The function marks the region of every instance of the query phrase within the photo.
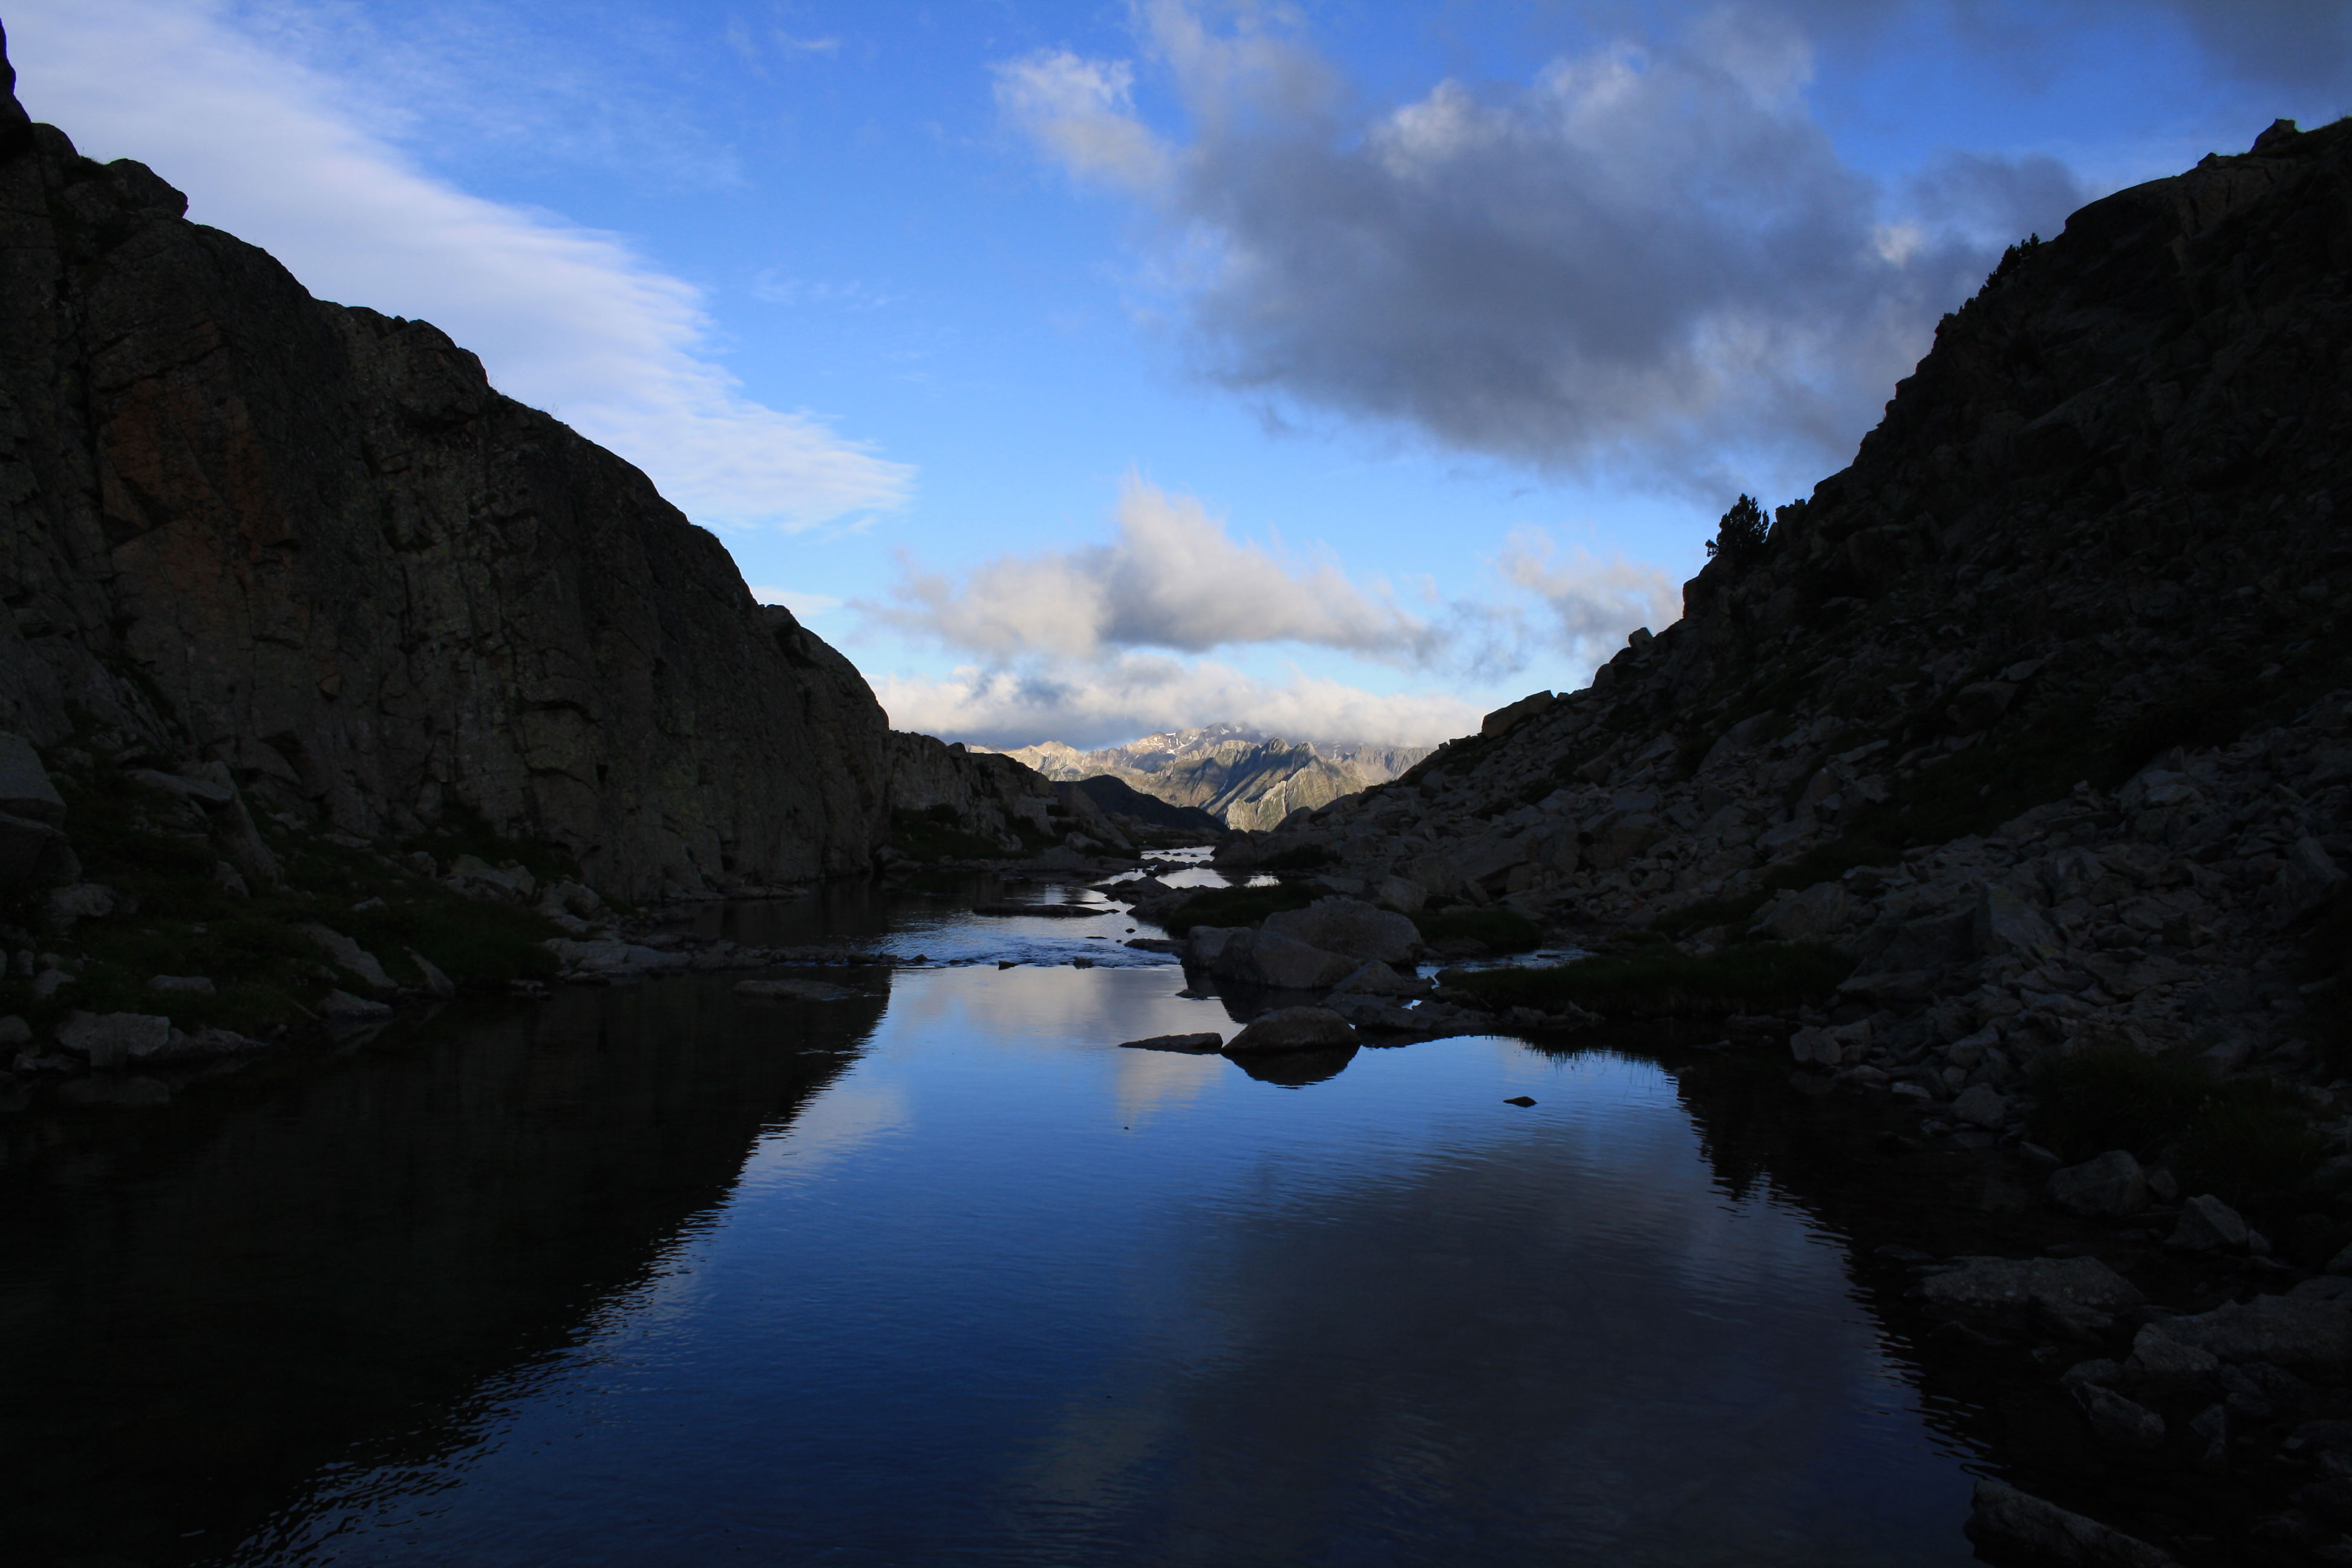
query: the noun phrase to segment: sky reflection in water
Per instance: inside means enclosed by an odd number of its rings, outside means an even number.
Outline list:
[[[732,1194],[672,1239],[647,1278],[604,1299],[572,1348],[493,1380],[478,1439],[428,1461],[320,1474],[235,1561],[373,1563],[984,1563],[1081,1564],[1964,1563],[1967,1479],[1850,1295],[1837,1242],[1765,1192],[1732,1198],[1716,1184],[1671,1079],[1653,1065],[1598,1052],[1557,1060],[1505,1039],[1463,1039],[1358,1052],[1336,1075],[1297,1089],[1255,1080],[1224,1059],[1116,1049],[1121,1038],[1232,1026],[1218,1003],[1180,997],[1177,969],[902,971],[864,1055],[755,1142]]]

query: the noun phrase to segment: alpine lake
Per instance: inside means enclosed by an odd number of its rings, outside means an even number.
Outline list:
[[[1245,1058],[1121,1047],[1139,1037],[1238,1028],[1251,1004],[1192,989],[1172,958],[1122,946],[1139,924],[1097,893],[971,879],[835,886],[793,900],[704,906],[688,928],[758,945],[831,943],[887,962],[767,973],[829,980],[852,994],[818,1002],[737,994],[749,971],[462,1002],[178,1089],[169,1107],[30,1112],[1,1120],[0,1525],[14,1562],[94,1568],[189,1564],[611,1564],[1675,1565],[1964,1564],[1971,1479],[1997,1470],[1999,1384],[1906,1315],[1907,1272],[1873,1237],[1938,1229],[1956,1251],[2010,1203],[2003,1192],[1881,1180],[1883,1131],[1854,1107],[1790,1094],[1787,1068],[1715,1050],[1706,1028],[1596,1031],[1540,1043],[1492,1036]],[[974,915],[973,904],[1011,898],[1098,904],[1084,919]]]

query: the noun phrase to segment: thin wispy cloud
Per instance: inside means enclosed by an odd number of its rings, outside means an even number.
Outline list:
[[[200,0],[26,0],[9,8],[10,40],[28,109],[65,128],[94,157],[137,156],[191,195],[191,216],[265,247],[316,294],[430,321],[479,355],[499,390],[553,413],[646,470],[667,496],[698,521],[723,525],[804,528],[897,506],[908,496],[913,472],[807,413],[775,409],[751,399],[712,354],[709,321],[698,289],[652,266],[621,238],[471,195],[429,174],[344,106],[342,83],[259,45]]]

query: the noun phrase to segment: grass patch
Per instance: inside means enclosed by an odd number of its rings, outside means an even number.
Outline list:
[[[2210,1192],[2240,1208],[2273,1212],[2306,1181],[2323,1151],[2297,1095],[2283,1085],[2261,1079],[2219,1079],[2200,1064],[2179,1056],[2145,1056],[2125,1047],[2084,1052],[2049,1063],[2034,1078],[2037,1104],[2031,1124],[2035,1139],[2072,1162],[2119,1148],[2169,1163],[2189,1194]]]
[[[44,1036],[73,1009],[163,1014],[182,1028],[225,1027],[249,1034],[299,1018],[331,989],[365,990],[363,981],[340,971],[299,926],[315,921],[355,939],[400,984],[422,984],[424,974],[409,954],[413,948],[462,986],[551,976],[559,963],[541,944],[558,929],[528,908],[469,900],[376,852],[272,829],[268,836],[284,868],[284,889],[254,886],[250,898],[235,898],[213,881],[217,849],[176,799],[103,765],[58,778],[84,877],[117,891],[116,913],[76,923],[68,938],[47,938],[65,952],[76,983],[42,1003],[21,978],[0,984],[0,1011],[22,1012]],[[463,823],[429,839],[446,857],[466,852],[491,861],[520,860],[542,878],[574,874],[576,867],[558,851],[502,839]],[[212,996],[151,991],[147,980],[157,974],[205,976],[216,984]],[[25,925],[39,925],[37,900],[21,899]]]
[[[1554,1007],[1567,1002],[1616,1016],[1707,1016],[1793,1005],[1825,995],[1853,970],[1853,959],[1832,948],[1814,943],[1759,943],[1728,948],[1706,957],[1695,957],[1664,946],[1630,955],[1597,957],[1549,969],[1500,969],[1461,975],[1452,983],[1499,1006],[1528,1005]]]
[[[1324,889],[1300,884],[1276,884],[1272,885],[1210,889],[1196,894],[1169,914],[1160,923],[1171,936],[1183,936],[1198,926],[1233,927],[1255,926],[1272,913],[1303,908],[1326,893]]]
[[[1486,908],[1423,911],[1411,916],[1424,941],[1433,946],[1454,942],[1476,942],[1491,952],[1510,952],[1529,951],[1541,943],[1541,928],[1529,918],[1507,909]]]

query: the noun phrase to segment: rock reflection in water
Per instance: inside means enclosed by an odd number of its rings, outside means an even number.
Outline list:
[[[1343,1071],[1360,1048],[1354,1045],[1302,1049],[1235,1054],[1231,1058],[1251,1079],[1297,1089],[1328,1080]]]
[[[1555,1058],[1492,1038],[1235,1060],[1118,1049],[1118,1040],[1230,1026],[1220,1000],[1182,995],[1174,971],[956,969],[877,973],[889,996],[827,1005],[734,998],[725,976],[566,994],[540,1011],[445,1024],[427,1039],[191,1098],[168,1119],[73,1123],[69,1143],[17,1160],[2,1262],[17,1343],[73,1349],[6,1370],[8,1530],[48,1558],[96,1563],[689,1565],[742,1561],[1043,1564],[1965,1563],[1966,1479],[1851,1292],[1839,1244],[1762,1184],[1727,1193],[1669,1077],[1648,1062],[1596,1052]]]
[[[477,1439],[494,1415],[478,1401],[483,1383],[561,1349],[598,1299],[644,1276],[667,1243],[727,1196],[751,1142],[835,1074],[882,1011],[882,997],[792,1008],[733,998],[717,978],[560,995],[541,1007],[474,1006],[321,1064],[288,1062],[184,1094],[168,1112],[8,1121],[0,1208],[0,1268],[11,1352],[0,1364],[0,1533],[16,1563],[162,1563],[200,1557],[239,1538],[321,1468],[344,1463],[430,1468]]]
[[[239,1563],[696,1564],[733,1561],[1044,1564],[1964,1563],[1967,1480],[1852,1296],[1838,1243],[1764,1189],[1725,1193],[1670,1079],[1651,1063],[1595,1052],[1554,1060],[1505,1040],[1458,1040],[1286,1064],[1316,1087],[1295,1094],[1225,1058],[1118,1050],[1117,1040],[1217,1026],[1221,1005],[1179,996],[1169,973],[961,970],[898,974],[889,1011],[853,1068],[759,1141],[724,1208],[670,1247],[667,1276],[604,1297],[560,1364],[530,1363],[478,1388],[478,1439],[461,1451],[316,1475]]]

